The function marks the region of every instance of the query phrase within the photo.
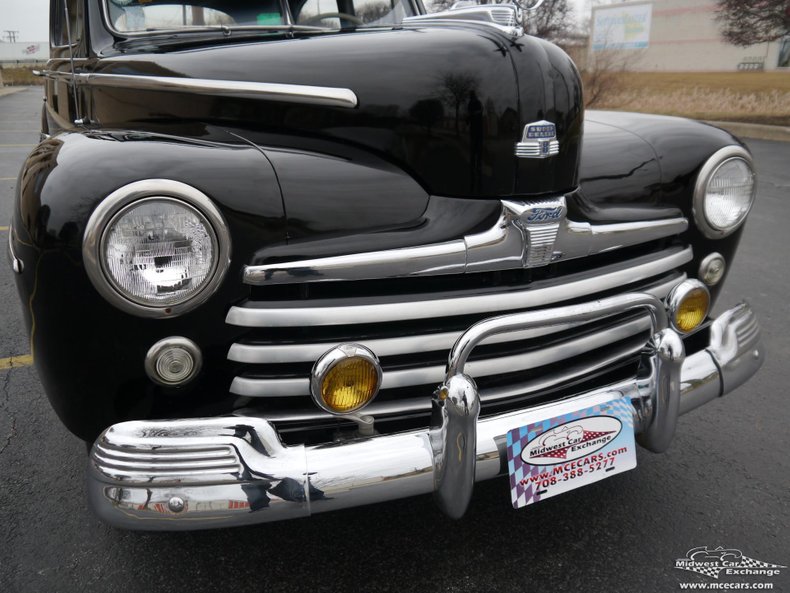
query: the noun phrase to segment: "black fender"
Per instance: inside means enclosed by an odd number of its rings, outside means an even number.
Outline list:
[[[696,277],[701,260],[716,251],[725,257],[728,271],[743,232],[743,226],[727,237],[720,239],[708,239],[695,226],[692,208],[696,181],[701,168],[711,156],[724,147],[733,145],[746,148],[741,141],[727,131],[697,121],[676,117],[623,112],[590,111],[586,113],[580,173],[580,191],[569,198],[569,216],[598,223],[632,222],[642,220],[668,218],[681,215],[689,219],[689,228],[682,239],[693,246],[694,258],[684,269],[689,276]],[[726,277],[710,291],[715,301]]]
[[[280,191],[273,168],[257,148],[240,142],[224,144],[129,132],[107,133],[65,133],[43,141],[28,157],[17,188],[12,241],[14,252],[24,261],[24,272],[16,278],[31,339],[31,349],[45,390],[57,414],[71,432],[88,441],[110,424],[133,417],[166,417],[172,408],[188,415],[216,413],[217,409],[230,410],[228,388],[234,372],[226,358],[228,346],[238,337],[239,329],[224,324],[227,307],[245,298],[248,292],[240,280],[242,267],[260,245],[285,242],[285,215]],[[121,312],[102,297],[92,285],[83,266],[82,242],[86,224],[95,207],[110,193],[134,181],[156,178],[172,179],[194,186],[212,199],[222,213],[232,236],[232,261],[221,286],[205,304],[177,318],[148,319]],[[203,347],[204,365],[212,368],[181,389],[157,387],[145,375],[143,361],[149,347],[166,336],[185,336]]]

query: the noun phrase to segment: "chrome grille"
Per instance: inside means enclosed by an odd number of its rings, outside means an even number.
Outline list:
[[[137,450],[132,448],[113,445],[103,439],[95,445],[92,455],[95,460],[101,463],[105,474],[120,480],[137,478],[144,475],[147,480],[164,481],[177,478],[181,479],[222,481],[223,476],[241,473],[243,469],[239,461],[236,451],[230,446],[220,446],[197,448],[193,447]]]
[[[645,291],[662,298],[686,276],[678,270],[692,259],[692,248],[676,246],[581,272],[519,286],[498,287],[484,292],[467,290],[433,293],[278,301],[251,300],[230,309],[226,323],[251,329],[244,338],[231,346],[227,357],[242,369],[232,382],[231,391],[262,408],[267,418],[274,421],[316,421],[333,417],[315,407],[309,396],[309,371],[317,357],[341,342],[355,342],[367,346],[380,357],[384,373],[381,394],[365,411],[377,417],[427,411],[430,407],[429,396],[443,378],[447,352],[460,334],[474,322],[495,315],[595,299],[622,292]],[[582,378],[630,358],[643,346],[649,326],[648,317],[632,314],[575,327],[570,324],[544,329],[496,336],[483,343],[470,361],[469,373],[480,381],[483,404],[504,401]],[[530,369],[540,369],[539,373],[528,374]],[[353,282],[346,294],[353,294]],[[405,336],[403,326],[410,324]]]
[[[495,8],[490,9],[490,14],[493,21],[499,25],[507,27],[512,27],[517,24],[515,11],[513,11],[511,7]]]

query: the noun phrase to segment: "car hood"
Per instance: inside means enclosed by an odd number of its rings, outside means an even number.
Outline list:
[[[564,191],[574,188],[581,131],[578,80],[574,66],[559,49],[532,38],[510,39],[492,27],[471,24],[445,27],[419,27],[311,35],[289,39],[217,42],[207,47],[168,47],[98,59],[86,68],[89,84],[83,85],[91,121],[106,129],[132,129],[194,137],[209,137],[219,131],[230,131],[262,147],[305,149],[344,158],[346,149],[363,149],[411,175],[428,193],[455,196],[491,197]],[[276,83],[351,90],[357,98],[357,106],[318,105],[240,96],[227,92],[197,94],[153,85],[158,76],[170,79]],[[556,122],[561,154],[549,159],[517,159],[514,151],[526,124],[546,119]],[[102,74],[126,76],[131,83],[122,88],[102,84]]]

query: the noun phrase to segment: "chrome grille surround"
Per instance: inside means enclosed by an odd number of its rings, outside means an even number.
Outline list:
[[[501,200],[501,215],[491,228],[454,240],[441,243],[288,262],[244,266],[244,282],[251,285],[266,286],[309,282],[322,282],[446,275],[544,266],[552,262],[581,258],[680,234],[688,229],[688,221],[683,217],[626,223],[593,224],[566,219],[567,201],[565,196],[535,201]]]
[[[273,422],[316,422],[329,420],[332,416],[310,405],[308,371],[300,371],[324,352],[340,342],[355,342],[367,346],[382,359],[383,373],[382,394],[405,388],[412,394],[425,392],[425,397],[381,397],[365,410],[376,418],[427,412],[430,408],[430,395],[445,374],[441,360],[461,333],[475,320],[521,311],[547,308],[558,304],[600,298],[607,294],[638,290],[662,299],[687,276],[678,270],[694,258],[690,247],[676,246],[586,271],[518,287],[498,288],[480,294],[457,291],[440,297],[431,293],[378,297],[354,297],[299,301],[248,301],[229,310],[226,323],[266,333],[268,327],[283,333],[294,327],[294,339],[266,341],[259,339],[240,341],[229,347],[228,360],[248,365],[233,381],[230,392],[247,399],[247,405],[263,405],[264,415]],[[570,324],[492,337],[484,343],[501,351],[489,356],[483,351],[468,364],[474,377],[514,376],[526,369],[562,364],[562,371],[481,389],[481,399],[484,405],[530,394],[595,373],[633,357],[643,345],[650,320],[642,314],[596,330]],[[406,336],[386,334],[400,322],[457,323],[460,316],[463,325],[457,329],[448,325],[441,331],[432,330]],[[309,338],[310,331],[331,331],[332,338]],[[578,327],[579,332],[556,339],[553,334]],[[381,333],[361,338],[363,325]],[[266,410],[267,402],[279,403],[270,411]]]

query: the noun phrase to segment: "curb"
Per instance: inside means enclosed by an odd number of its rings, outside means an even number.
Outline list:
[[[28,89],[30,87],[24,86],[14,86],[12,87],[0,87],[0,97],[14,94]]]
[[[789,127],[733,122],[705,121],[707,123],[726,130],[737,136],[752,139],[790,142],[790,127]]]

